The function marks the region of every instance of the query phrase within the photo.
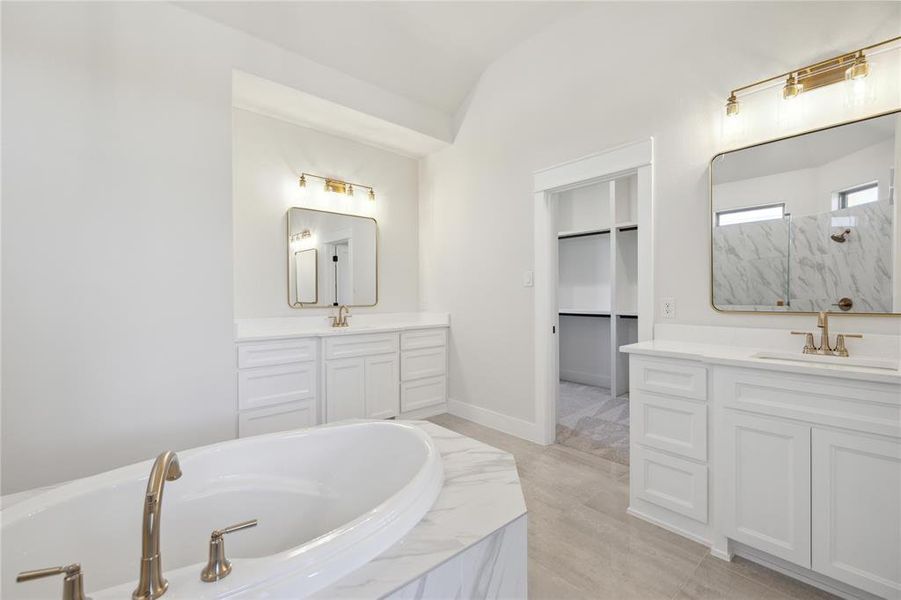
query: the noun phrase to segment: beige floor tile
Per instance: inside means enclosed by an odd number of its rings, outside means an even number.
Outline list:
[[[706,556],[676,596],[676,600],[785,600],[791,597],[740,574],[727,563],[711,556]]]
[[[833,600],[830,595],[741,558],[729,563],[711,557],[705,547],[627,514],[629,476],[627,467],[599,456],[560,445],[540,446],[449,415],[442,415],[429,420],[515,455],[528,512],[530,598],[558,600],[588,598],[596,599],[763,600]]]

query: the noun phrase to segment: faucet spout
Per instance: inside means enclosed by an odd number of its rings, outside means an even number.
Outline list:
[[[819,311],[817,319],[817,327],[821,329],[820,345],[817,349],[824,354],[832,354],[833,349],[830,343],[828,320],[828,311]]]
[[[153,600],[163,595],[168,587],[168,583],[162,576],[160,552],[160,520],[164,487],[166,481],[174,481],[181,477],[182,473],[176,453],[167,451],[157,457],[152,467],[145,494],[142,523],[142,552],[139,583],[132,595],[133,600]]]

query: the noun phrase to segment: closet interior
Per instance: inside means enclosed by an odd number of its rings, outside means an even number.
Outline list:
[[[611,180],[594,183],[559,192],[557,196],[559,351],[560,388],[557,409],[557,441],[627,464],[629,439],[628,366],[627,355],[619,351],[618,347],[638,340],[638,300],[639,206],[638,174],[630,173]]]

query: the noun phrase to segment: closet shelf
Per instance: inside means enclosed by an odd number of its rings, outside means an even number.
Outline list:
[[[596,317],[610,317],[611,313],[608,309],[607,311],[591,310],[566,309],[559,309],[558,314],[562,316],[573,316]]]

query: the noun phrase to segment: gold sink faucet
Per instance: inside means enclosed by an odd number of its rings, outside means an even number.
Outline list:
[[[814,354],[831,356],[848,357],[849,355],[845,342],[846,338],[863,338],[862,334],[855,334],[841,333],[836,335],[836,342],[834,348],[831,344],[829,329],[829,315],[828,311],[819,311],[817,318],[817,326],[821,331],[819,345],[815,345],[813,332],[792,331],[791,335],[805,335],[805,345],[802,351],[805,354]]]
[[[157,457],[152,467],[145,494],[142,527],[142,553],[139,582],[132,595],[133,600],[154,600],[167,592],[168,583],[162,576],[160,549],[160,522],[163,494],[165,482],[177,480],[182,474],[176,452],[166,451]]]
[[[350,311],[349,306],[345,305],[340,305],[338,311],[338,315],[329,317],[332,322],[332,327],[348,327],[349,325],[347,319],[350,315]]]

